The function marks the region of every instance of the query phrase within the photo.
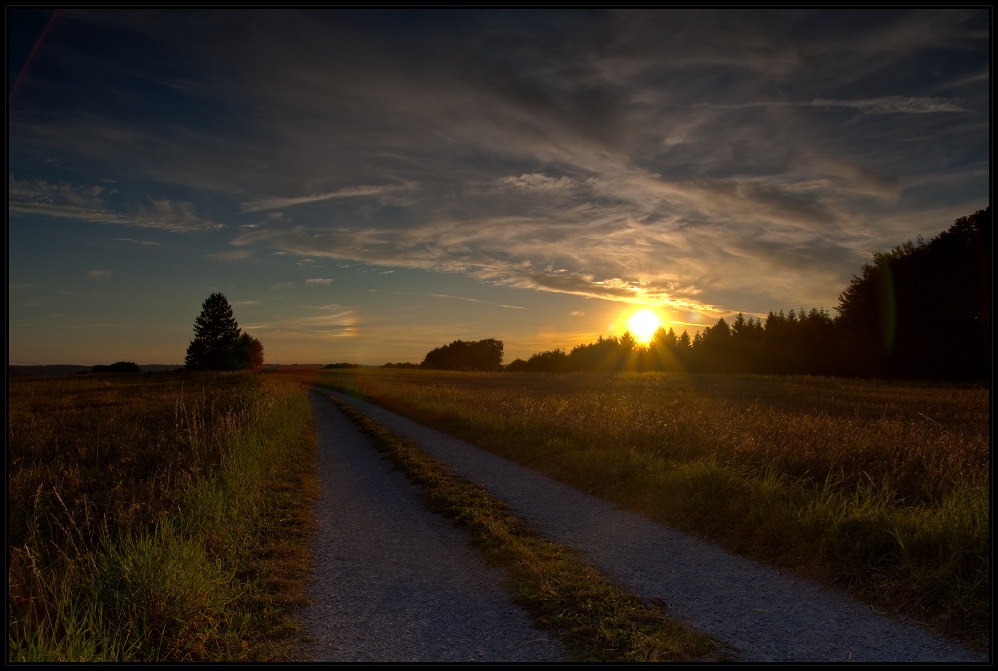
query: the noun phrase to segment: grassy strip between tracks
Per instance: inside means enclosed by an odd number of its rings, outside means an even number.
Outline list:
[[[324,370],[317,383],[365,399],[674,528],[706,536],[733,552],[818,580],[866,601],[879,612],[900,613],[987,652],[991,642],[990,539],[990,389],[981,386],[747,375],[686,375],[662,373],[549,375],[376,369]]]
[[[9,424],[9,533],[8,662],[111,662],[272,661],[288,658],[298,644],[297,627],[290,610],[304,602],[311,501],[318,488],[313,473],[315,444],[309,405],[302,388],[285,381],[244,374],[179,374],[105,375],[11,383]]]
[[[579,661],[606,662],[659,661],[663,662],[716,661],[729,658],[731,654],[707,635],[695,632],[682,623],[664,616],[659,608],[621,590],[596,570],[577,559],[570,550],[547,541],[509,512],[505,502],[487,493],[485,489],[454,474],[442,464],[425,454],[415,443],[395,435],[352,408],[334,399],[330,399],[367,435],[377,449],[387,453],[397,468],[423,489],[427,508],[447,517],[470,532],[474,542],[488,562],[504,567],[511,576],[515,599],[531,616],[536,626],[555,632]]]

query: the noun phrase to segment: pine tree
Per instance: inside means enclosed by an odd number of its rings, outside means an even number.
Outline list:
[[[195,336],[188,348],[185,360],[186,367],[195,370],[232,370],[244,367],[235,355],[235,347],[240,336],[240,331],[231,307],[224,295],[220,293],[213,293],[203,304],[203,308],[194,325]]]

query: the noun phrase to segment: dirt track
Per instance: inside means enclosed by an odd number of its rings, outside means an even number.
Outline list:
[[[316,567],[308,595],[313,605],[299,612],[307,638],[307,662],[500,662],[561,661],[561,649],[543,633],[532,628],[525,613],[508,601],[501,571],[484,566],[464,532],[424,509],[417,489],[369,445],[365,437],[327,400],[311,395],[319,447],[319,476],[324,491],[315,511],[319,528],[311,546]]]
[[[916,624],[877,615],[869,607],[729,553],[708,542],[657,524],[383,409],[334,392],[316,390],[345,401],[389,429],[421,445],[429,454],[509,503],[514,512],[551,540],[581,550],[588,560],[644,599],[664,599],[673,615],[737,648],[741,662],[988,662],[987,658],[935,637]],[[353,633],[339,636],[330,646],[344,646],[336,660],[486,660],[475,648],[458,650],[456,641],[475,627],[468,618],[477,596],[467,601],[432,596],[439,587],[429,583],[408,589],[411,581],[419,582],[425,571],[408,567],[447,564],[466,554],[471,566],[475,560],[464,539],[444,521],[430,522],[409,510],[403,520],[390,511],[371,513],[367,496],[377,498],[405,483],[398,473],[362,472],[336,454],[352,426],[329,404],[313,398],[321,449],[323,488],[341,490],[343,503],[321,503],[320,522],[326,527],[355,527],[361,537],[380,539],[354,548],[331,536],[316,542],[315,550],[320,566],[310,622],[329,623],[342,632],[364,629],[371,619],[394,618],[403,629],[420,614],[418,602],[436,604],[442,630],[429,645],[417,636],[379,657],[373,652],[351,651]],[[402,530],[423,525],[457,534],[439,557],[422,541],[397,541]],[[516,660],[553,661],[544,645],[531,649],[522,648],[523,643],[511,643],[507,649],[525,653]],[[352,591],[365,595],[351,611],[336,603]],[[360,568],[347,578],[341,565],[360,557]],[[398,657],[411,645],[420,653],[414,657]],[[369,581],[387,582],[385,587],[370,587]],[[412,590],[417,603],[404,605]],[[540,634],[521,634],[528,642]],[[321,641],[330,640],[326,634],[313,634]],[[449,579],[462,572],[446,570]]]

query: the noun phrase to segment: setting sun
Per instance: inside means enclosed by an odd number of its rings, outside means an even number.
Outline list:
[[[660,325],[658,317],[649,310],[640,310],[630,317],[628,324],[631,333],[639,343],[645,344],[649,343]]]

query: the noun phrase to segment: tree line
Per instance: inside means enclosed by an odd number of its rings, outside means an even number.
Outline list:
[[[798,374],[909,378],[989,379],[991,374],[990,295],[992,272],[992,227],[989,207],[962,218],[927,243],[922,238],[899,245],[887,253],[877,253],[840,295],[835,317],[820,308],[770,312],[764,320],[738,314],[730,324],[724,319],[694,335],[659,328],[648,346],[641,345],[630,335],[599,337],[596,342],[576,345],[569,353],[560,348],[533,354],[528,360],[516,359],[504,368],[511,372],[532,372],[683,370],[693,372]],[[454,370],[499,370],[502,366],[503,341],[493,340],[457,341],[429,352],[418,367]],[[392,367],[417,367],[413,364],[387,364]]]

